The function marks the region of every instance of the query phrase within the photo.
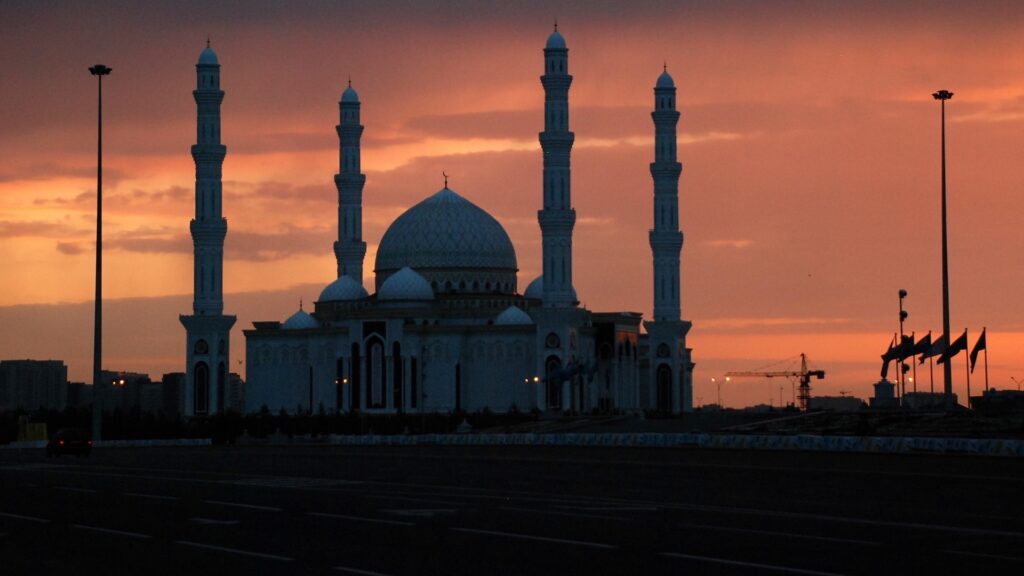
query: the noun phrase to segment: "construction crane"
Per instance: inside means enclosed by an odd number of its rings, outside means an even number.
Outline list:
[[[808,409],[811,388],[810,383],[811,378],[824,379],[825,375],[825,370],[808,370],[806,354],[800,353],[801,365],[799,371],[737,371],[727,372],[724,376],[733,377],[758,377],[771,378],[776,377],[795,378],[799,378],[799,393],[797,398],[800,411],[805,411]]]

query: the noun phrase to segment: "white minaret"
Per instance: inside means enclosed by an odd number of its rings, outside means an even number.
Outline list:
[[[362,193],[365,182],[365,175],[361,173],[361,163],[360,140],[364,127],[360,124],[360,104],[358,96],[350,83],[343,93],[339,104],[340,110],[340,121],[336,128],[340,144],[339,173],[335,175],[335,182],[338,193],[338,240],[333,244],[336,257],[338,278],[346,274],[353,279],[361,286],[363,282],[363,266],[366,249],[366,244],[362,239]]]
[[[220,143],[220,105],[224,96],[219,84],[219,62],[208,41],[197,62],[197,88],[192,92],[197,105],[197,142],[191,149],[196,168],[195,218],[189,223],[194,249],[194,292],[193,315],[179,317],[187,332],[187,358],[183,413],[187,416],[214,414],[232,408],[238,410],[242,408],[225,406],[229,372],[229,333],[237,317],[223,315],[223,245],[228,225],[222,214],[222,166],[227,148]]]
[[[676,108],[676,87],[666,68],[657,80],[654,91],[655,105],[652,117],[655,128],[655,161],[649,165],[654,185],[654,225],[648,235],[653,257],[654,301],[654,319],[645,323],[649,338],[651,381],[649,402],[656,410],[676,412],[692,410],[692,368],[690,351],[685,344],[685,338],[691,323],[681,320],[680,295],[680,254],[684,239],[679,227],[678,181],[683,166],[677,160],[677,141],[676,126],[680,115]]]
[[[549,307],[569,307],[577,305],[572,279],[572,236],[576,215],[571,203],[570,156],[575,136],[569,129],[568,91],[573,78],[568,73],[568,51],[564,39],[555,25],[555,31],[549,36],[545,49],[545,74],[540,78],[545,91],[545,130],[538,135],[543,152],[543,209],[537,213],[542,235],[543,267],[543,305]]]

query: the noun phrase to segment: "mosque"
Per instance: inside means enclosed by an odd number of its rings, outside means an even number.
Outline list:
[[[654,160],[650,165],[654,194],[654,222],[648,236],[653,255],[654,319],[646,321],[636,312],[595,312],[582,307],[573,284],[573,229],[577,217],[571,202],[571,152],[575,136],[569,129],[568,48],[556,27],[544,47],[544,130],[538,134],[543,154],[543,190],[538,218],[542,237],[542,274],[520,291],[516,250],[501,222],[447,186],[408,209],[391,224],[379,242],[374,269],[374,294],[364,289],[363,275],[366,244],[361,234],[364,178],[360,165],[360,99],[350,84],[340,98],[340,167],[334,179],[338,194],[338,240],[333,244],[338,276],[323,289],[310,314],[301,308],[284,321],[257,321],[245,333],[247,378],[245,412],[255,411],[398,413],[481,411],[603,412],[651,410],[674,414],[692,410],[692,359],[685,339],[691,323],[680,319],[680,256],[683,240],[678,221],[678,181],[681,169],[676,153],[676,88],[667,70],[658,77],[654,90]],[[226,224],[220,213],[220,166],[226,149],[219,142],[220,111],[219,62],[208,45],[197,63],[199,142],[193,149],[197,170],[197,218],[191,223],[196,252],[196,297],[193,316],[182,316],[188,335],[186,414],[209,414],[226,409],[223,388],[227,336],[235,317],[222,315],[221,264]]]

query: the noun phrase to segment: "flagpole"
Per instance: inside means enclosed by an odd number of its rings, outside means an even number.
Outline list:
[[[984,359],[985,363],[985,389],[986,393],[989,389],[988,370],[987,345],[987,338],[986,338],[984,351],[985,355]],[[987,328],[983,327],[983,334],[986,334],[986,329]]]
[[[916,370],[917,360],[916,355],[912,357],[912,376],[913,392],[915,393],[917,392],[916,387],[917,380],[916,375]],[[916,333],[912,332],[911,339],[916,343]]]
[[[970,360],[968,352],[965,347],[965,361],[966,373],[967,395],[967,404],[968,408],[971,408],[971,398],[970,375]],[[964,336],[965,343],[970,340],[967,336],[967,330],[965,327]]]
[[[934,362],[933,357],[929,357],[930,371],[930,390],[931,394],[934,394]]]

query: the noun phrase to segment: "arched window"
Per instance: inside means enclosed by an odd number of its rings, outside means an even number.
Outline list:
[[[372,338],[367,345],[368,350],[366,359],[367,369],[368,404],[373,408],[384,408],[386,400],[386,360],[383,342],[376,338]]]
[[[400,343],[396,342],[393,345],[392,361],[393,365],[393,405],[397,410],[402,411],[403,407],[403,360],[401,354],[401,350]]]
[[[562,382],[561,373],[561,362],[558,357],[552,355],[547,358],[545,362],[545,373],[546,389],[547,409],[552,410],[561,409],[561,402]]]
[[[359,410],[361,406],[360,391],[361,393],[361,368],[360,349],[358,343],[353,343],[352,346],[350,364],[351,369],[349,387],[351,396],[350,401],[350,410]]]

